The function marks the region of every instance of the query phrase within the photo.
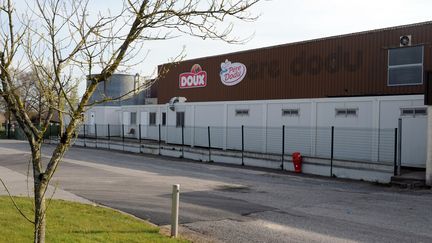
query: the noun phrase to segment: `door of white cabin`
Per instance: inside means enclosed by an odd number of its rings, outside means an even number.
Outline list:
[[[141,112],[140,115],[141,132],[141,138],[147,138],[148,134],[147,130],[148,126],[149,122],[148,124],[149,119],[148,116],[148,112]]]
[[[95,113],[93,112],[90,113],[89,126],[89,132],[90,134],[94,134],[95,132]]]
[[[123,112],[123,120],[122,125],[123,123],[123,130],[121,135],[120,133],[120,136],[125,135],[123,136],[127,136],[128,132],[129,132],[130,120],[130,112]]]
[[[426,158],[427,136],[427,116],[410,116],[406,117],[402,117],[402,125],[401,164],[403,166],[425,168],[426,164]]]

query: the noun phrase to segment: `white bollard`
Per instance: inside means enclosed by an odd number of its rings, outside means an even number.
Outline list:
[[[177,237],[178,233],[178,227],[179,207],[179,197],[180,185],[178,184],[174,184],[176,185],[173,185],[172,195],[172,199],[171,222],[171,237]]]

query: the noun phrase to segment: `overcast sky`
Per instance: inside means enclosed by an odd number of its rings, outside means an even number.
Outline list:
[[[175,57],[184,49],[188,59],[226,53],[299,41],[388,27],[432,20],[432,0],[361,0],[357,1],[343,0],[262,0],[250,11],[261,17],[254,23],[236,22],[233,35],[242,38],[254,35],[250,41],[241,45],[228,44],[221,41],[203,40],[187,36],[183,36],[174,40],[151,42],[146,43],[147,49],[142,51],[143,58],[149,52],[147,59],[129,72],[145,75],[151,75],[159,64],[167,63],[171,57]],[[109,10],[114,13],[121,9],[122,0],[90,0],[89,10],[94,13],[100,11],[105,12]],[[25,6],[24,1],[18,0],[17,5],[21,7]],[[34,1],[28,0],[29,4]]]
[[[299,41],[388,27],[432,20],[432,0],[363,0],[359,1],[339,0],[263,0],[250,11],[261,17],[254,23],[236,22],[233,35],[242,38],[254,35],[250,41],[241,45],[228,44],[221,41],[204,40],[187,36],[183,36],[173,40],[165,41],[149,42],[144,46],[148,49],[142,51],[142,58],[148,53],[146,60],[130,70],[131,74],[137,73],[148,76],[154,75],[157,65],[168,62],[170,58],[176,57],[184,48],[187,59],[220,54]],[[90,0],[90,11],[94,13],[98,11],[106,12],[108,9],[114,13],[122,7],[122,0]],[[17,5],[23,5],[23,1],[18,0]]]
[[[138,72],[144,75],[151,75],[158,65],[167,62],[169,58],[177,55],[184,48],[188,59],[226,53],[243,50],[323,37],[381,28],[414,23],[432,20],[432,0],[364,0],[360,1],[338,0],[274,0],[270,1],[263,1],[251,11],[261,15],[255,23],[236,23],[234,35],[241,37],[253,35],[253,39],[242,45],[230,45],[220,41],[202,40],[190,37],[182,37],[175,40],[148,43],[149,54],[145,62],[134,68],[133,72]],[[118,1],[112,0],[107,6],[116,8]]]

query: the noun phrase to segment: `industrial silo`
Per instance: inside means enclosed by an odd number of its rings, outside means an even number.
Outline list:
[[[123,101],[130,99],[138,93],[134,92],[141,86],[140,77],[138,74],[134,75],[124,74],[113,74],[109,79],[105,81],[100,83],[91,98],[89,104],[96,102],[98,106],[117,106],[121,105]],[[107,100],[106,103],[102,101]],[[90,83],[87,81],[87,85]]]

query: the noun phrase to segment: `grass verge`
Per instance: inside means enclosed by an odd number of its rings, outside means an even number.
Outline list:
[[[185,240],[172,239],[159,234],[159,228],[132,217],[113,210],[101,207],[70,202],[59,200],[52,200],[47,213],[47,223],[46,242],[134,242],[189,242]],[[13,206],[9,197],[4,196],[0,196],[0,242],[32,242],[33,236],[33,225],[24,219]],[[33,218],[32,204],[32,200],[28,198],[16,197],[15,200],[29,218]]]

